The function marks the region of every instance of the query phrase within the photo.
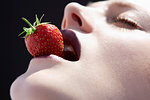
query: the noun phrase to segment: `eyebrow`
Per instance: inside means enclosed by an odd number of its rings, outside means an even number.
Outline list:
[[[110,5],[108,6],[116,6],[122,8],[128,8],[137,9],[137,7],[135,6],[138,6],[130,2],[126,1],[112,1]]]
[[[88,2],[85,6],[92,6],[94,4],[99,3],[105,1],[109,1],[107,2],[111,1],[111,5],[117,5],[123,7],[124,7],[136,8],[137,7],[134,7],[138,5],[134,4],[133,3],[126,0],[122,1],[118,0],[100,0],[102,1],[92,2],[93,1]]]
[[[145,10],[144,8],[140,7],[140,6],[128,1],[113,1],[113,3],[109,6],[114,6],[112,5],[117,6],[121,8],[130,8],[140,12],[143,12],[146,16],[150,18],[150,12]]]
[[[108,2],[110,1],[112,3],[108,6],[116,6],[120,8],[130,8],[137,11],[142,12],[143,12],[143,14],[147,16],[149,19],[150,17],[150,12],[145,10],[145,9],[140,6],[126,0],[122,1],[118,0],[101,0],[103,1],[92,2],[88,2],[86,6],[89,7],[97,3],[100,3],[104,1],[105,3],[105,1]]]

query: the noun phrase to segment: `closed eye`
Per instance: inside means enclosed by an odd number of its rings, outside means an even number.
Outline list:
[[[125,28],[133,30],[137,29],[142,30],[143,30],[141,26],[136,22],[133,20],[129,18],[125,18],[117,17],[114,21],[114,25],[115,25],[121,28]]]

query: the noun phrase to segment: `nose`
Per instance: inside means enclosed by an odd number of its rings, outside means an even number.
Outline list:
[[[88,12],[89,14],[88,9],[89,8],[85,8],[87,7],[81,5],[77,3],[71,3],[69,4],[65,7],[64,16],[62,23],[62,27],[60,28],[64,29],[68,29],[68,28],[80,30],[86,32],[84,33],[88,33],[92,32],[92,26],[90,22],[90,18]]]

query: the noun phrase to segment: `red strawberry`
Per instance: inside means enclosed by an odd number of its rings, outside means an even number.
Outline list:
[[[20,35],[24,33],[24,32],[28,33],[25,35],[25,41],[27,49],[31,55],[35,57],[42,56],[46,56],[52,54],[54,54],[58,56],[63,56],[63,52],[64,48],[63,38],[61,33],[58,28],[54,25],[46,23],[40,23],[41,20],[42,19],[39,20],[36,15],[36,21],[33,26],[27,19],[23,18],[22,19],[29,24],[31,28],[23,28],[24,30]],[[42,18],[44,16],[40,17]]]

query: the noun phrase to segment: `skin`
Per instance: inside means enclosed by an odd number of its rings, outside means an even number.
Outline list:
[[[44,57],[36,58],[32,59],[30,63],[27,71],[16,79],[13,83],[11,87],[10,92],[12,100],[150,100],[150,23],[150,8],[148,0],[110,0],[108,1],[103,1],[90,4],[86,7],[81,5],[77,3],[71,3],[66,6],[64,13],[64,18],[62,22],[62,29],[69,29],[75,32],[79,41],[81,45],[81,55],[79,61],[69,61],[59,57],[52,55],[48,57]],[[118,17],[134,20],[138,25],[133,25],[119,21],[115,21],[113,20]],[[71,16],[73,13],[78,16],[82,23],[80,23]]]

